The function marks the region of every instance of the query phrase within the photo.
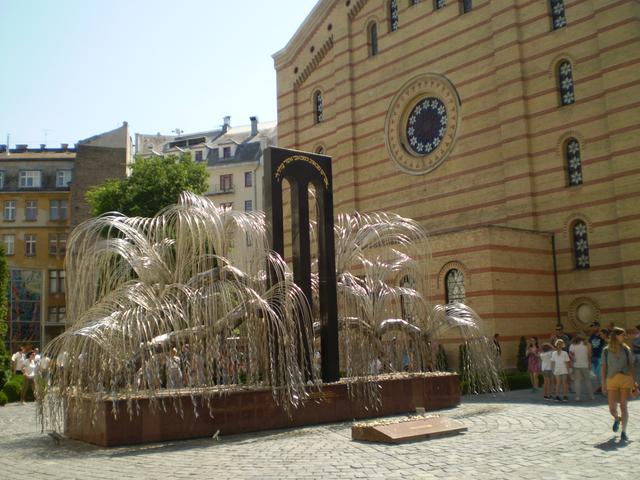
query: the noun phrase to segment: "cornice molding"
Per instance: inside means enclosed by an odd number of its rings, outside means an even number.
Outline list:
[[[307,79],[310,75],[317,67],[326,55],[333,47],[333,35],[331,35],[324,43],[312,59],[306,66],[296,79],[294,83],[294,88],[298,90]]]
[[[310,13],[296,31],[285,47],[272,55],[274,61],[275,69],[279,70],[291,64],[305,46],[308,39],[313,35],[326,19],[332,9],[343,0],[319,0]]]
[[[348,15],[349,20],[352,21],[358,14],[366,4],[367,4],[368,0],[357,0],[349,12]]]

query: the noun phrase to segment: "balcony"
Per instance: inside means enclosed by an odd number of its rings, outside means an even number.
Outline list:
[[[235,187],[232,183],[231,185],[215,185],[212,190],[207,194],[211,195],[218,195],[231,194],[235,192]]]

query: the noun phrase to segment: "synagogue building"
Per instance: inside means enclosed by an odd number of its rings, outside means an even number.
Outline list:
[[[558,322],[569,332],[584,331],[593,320],[629,327],[639,324],[640,300],[640,167],[640,4],[633,0],[320,0],[286,46],[274,55],[278,93],[278,143],[281,147],[324,153],[333,158],[335,213],[390,211],[420,221],[431,237],[424,256],[430,256],[431,300],[436,303],[464,301],[486,320],[491,333],[501,333],[505,363],[515,364],[518,339],[523,335],[547,338]],[[450,338],[452,352],[458,339]]]

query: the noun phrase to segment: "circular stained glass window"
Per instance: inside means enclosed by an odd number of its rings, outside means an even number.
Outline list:
[[[422,99],[414,106],[409,115],[407,120],[406,131],[407,145],[415,155],[428,155],[439,146],[445,134],[447,125],[447,111],[444,104],[440,99],[433,97],[427,97]]]

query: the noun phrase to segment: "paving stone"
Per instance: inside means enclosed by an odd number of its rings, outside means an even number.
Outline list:
[[[34,405],[9,405],[0,409],[0,464],[6,471],[19,473],[21,477],[56,479],[118,479],[162,478],[191,479],[205,473],[218,479],[293,478],[410,478],[439,479],[462,478],[484,479],[543,478],[575,479],[596,478],[629,478],[629,466],[636,463],[640,433],[640,399],[630,402],[629,437],[638,439],[623,446],[611,431],[611,422],[604,397],[592,402],[559,404],[546,402],[528,392],[511,392],[504,395],[465,397],[460,407],[436,413],[461,420],[470,429],[464,434],[399,445],[389,445],[350,441],[351,422],[294,429],[223,437],[217,442],[207,439],[106,449],[68,440],[57,446],[37,428]]]

